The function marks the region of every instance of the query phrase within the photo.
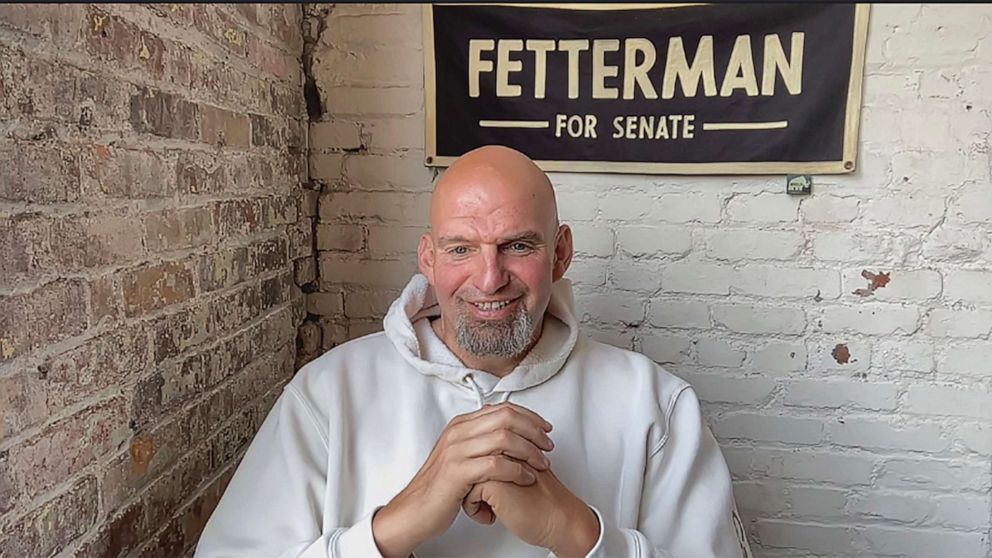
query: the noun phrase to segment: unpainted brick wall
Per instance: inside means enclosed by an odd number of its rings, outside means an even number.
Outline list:
[[[816,176],[813,196],[785,196],[783,177],[693,177],[554,173],[562,217],[575,231],[577,255],[567,276],[574,282],[583,326],[595,338],[640,351],[694,383],[733,473],[738,501],[758,556],[832,555],[989,556],[992,501],[992,200],[989,142],[992,118],[992,10],[987,6],[877,5],[872,7],[858,171],[848,176]],[[423,166],[424,122],[420,7],[400,5],[339,5],[328,13],[310,13],[305,24],[313,38],[311,72],[324,110],[310,125],[310,174],[322,187],[316,236],[320,291],[307,295],[307,310],[320,318],[310,331],[312,352],[381,328],[382,314],[414,271],[417,237],[426,228],[429,196],[436,174]]]
[[[271,5],[2,5],[0,14],[0,556],[114,556],[132,552],[153,556],[180,555],[191,548],[258,424],[295,370],[297,326],[305,316],[301,286],[314,281],[312,226],[304,198],[306,115],[303,96],[301,6]]]

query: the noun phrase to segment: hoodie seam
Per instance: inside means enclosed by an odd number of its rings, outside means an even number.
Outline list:
[[[687,390],[692,387],[689,385],[685,385],[674,393],[672,395],[665,411],[665,432],[660,440],[650,452],[648,457],[653,457],[659,453],[667,442],[671,431],[671,418],[673,414],[674,407],[677,403],[678,398]]]
[[[309,404],[305,400],[300,392],[291,383],[286,386],[287,391],[293,395],[302,406],[311,424],[317,432],[324,446],[325,450],[329,450],[329,444],[328,435],[322,431],[316,418],[315,413]]]

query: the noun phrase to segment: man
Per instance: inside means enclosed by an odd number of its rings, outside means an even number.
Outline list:
[[[444,173],[431,198],[431,230],[419,240],[419,270],[384,319],[385,331],[342,344],[301,369],[267,417],[205,529],[195,555],[201,556],[548,556],[740,556],[749,554],[734,504],[728,470],[716,442],[703,421],[692,388],[641,355],[580,338],[568,281],[563,278],[572,257],[572,231],[558,222],[554,191],[547,177],[523,153],[489,145],[464,155]]]

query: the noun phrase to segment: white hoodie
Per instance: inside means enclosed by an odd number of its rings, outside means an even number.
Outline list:
[[[589,556],[749,556],[735,507],[727,465],[700,412],[698,401],[691,387],[642,355],[579,337],[569,281],[555,282],[541,339],[513,372],[502,378],[465,367],[433,332],[428,319],[440,312],[425,276],[415,275],[384,319],[385,331],[354,340],[333,349],[300,370],[266,418],[204,530],[195,557],[326,557],[379,556],[371,531],[371,515],[405,487],[426,460],[442,430],[454,416],[507,400],[533,410],[553,424],[554,450],[548,453],[555,476],[597,513],[601,536]],[[490,526],[478,525],[461,512],[446,534],[415,549],[418,556],[548,556],[548,550],[526,545],[497,523]]]

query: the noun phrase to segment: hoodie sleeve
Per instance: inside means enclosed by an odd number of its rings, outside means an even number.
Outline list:
[[[600,538],[587,557],[656,557],[705,556],[750,558],[750,552],[735,505],[728,468],[714,437],[704,422],[695,393],[687,386],[678,393],[669,415],[669,424],[665,435],[650,456],[646,468],[637,529],[620,528],[605,523],[599,511],[593,508],[600,522]]]
[[[326,478],[325,471],[328,455],[327,437],[294,386],[290,383],[279,398],[250,445],[236,472],[204,529],[195,551],[195,558],[247,557],[324,558],[343,556],[381,556],[373,538],[371,524],[376,509],[352,525],[323,531],[321,525]]]

